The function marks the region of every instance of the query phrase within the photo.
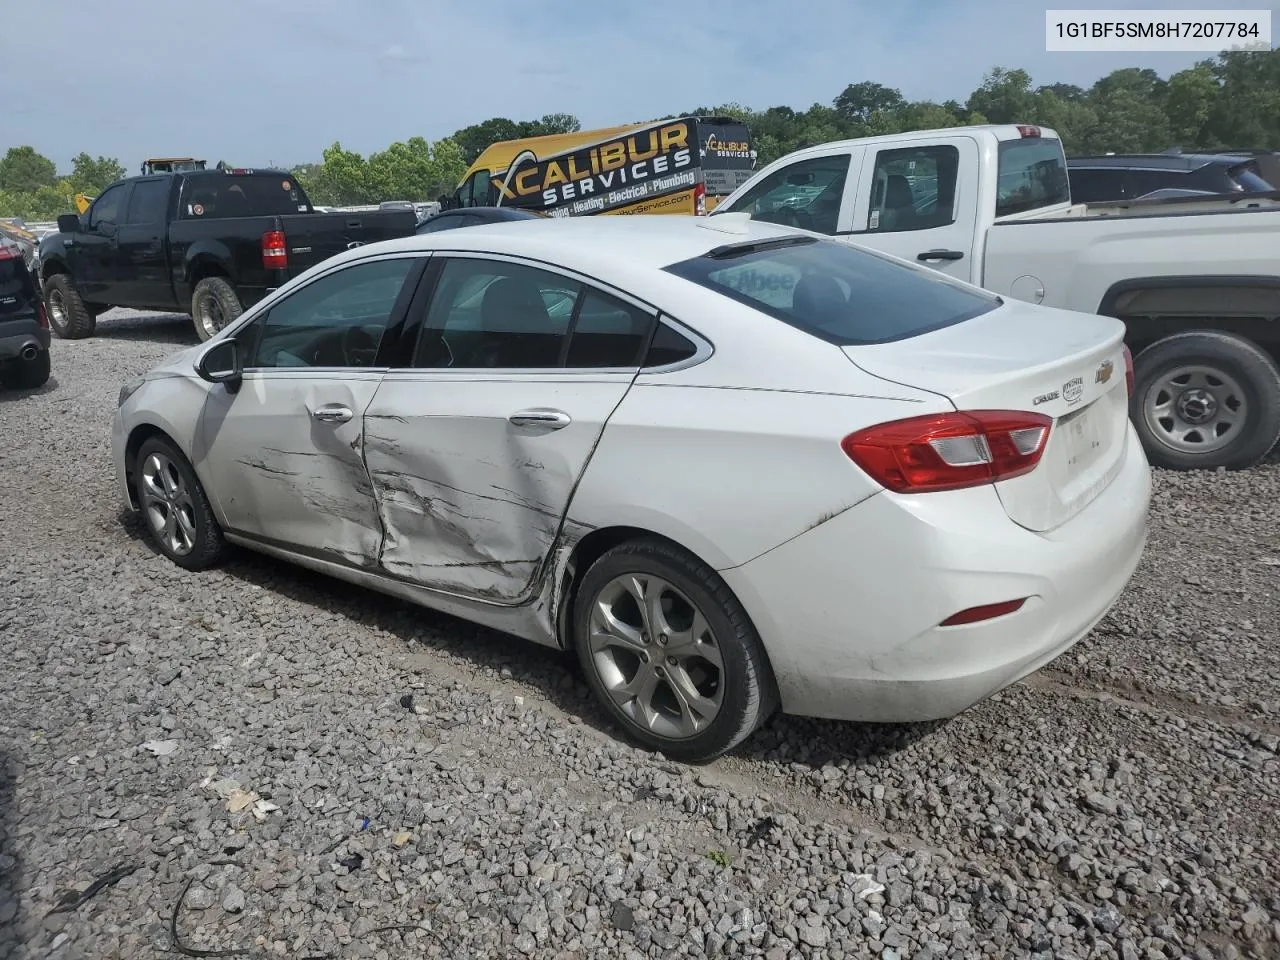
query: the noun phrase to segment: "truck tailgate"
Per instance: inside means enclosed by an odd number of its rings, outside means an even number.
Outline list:
[[[417,223],[416,215],[412,210],[360,213],[319,213],[284,216],[280,218],[286,239],[290,271],[294,276],[306,268],[354,247],[412,235]]]

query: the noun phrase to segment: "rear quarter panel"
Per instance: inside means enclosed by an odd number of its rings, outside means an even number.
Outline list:
[[[1044,288],[1044,305],[1097,313],[1108,291],[1120,281],[1139,278],[1194,276],[1280,276],[1280,209],[1159,216],[1109,217],[1010,222],[993,225],[988,231],[982,286],[997,293],[1029,300],[1036,287]]]
[[[784,327],[771,339],[766,326],[755,338],[722,338],[718,354],[689,368],[640,374],[607,425],[568,509],[569,520],[587,527],[635,526],[673,539],[719,570],[737,566],[846,510],[880,490],[842,451],[839,441],[849,433],[879,422],[951,408],[943,397],[877,379],[850,363],[838,348]],[[781,328],[779,324],[747,309],[746,313]]]

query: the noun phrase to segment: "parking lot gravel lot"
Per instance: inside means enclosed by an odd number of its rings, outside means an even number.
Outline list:
[[[157,555],[122,509],[109,464],[109,425],[120,383],[195,339],[186,318],[112,312],[91,341],[53,343],[53,380],[38,392],[0,396],[0,957],[123,958],[159,956],[388,957],[885,957],[1280,957],[1280,460],[1237,474],[1157,474],[1149,551],[1126,596],[1093,634],[1048,669],[946,724],[880,727],[778,718],[732,755],[704,768],[683,767],[622,743],[590,700],[571,658],[246,553],[213,573],[189,574]]]

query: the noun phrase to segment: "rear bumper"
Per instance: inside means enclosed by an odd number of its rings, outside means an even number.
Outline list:
[[[0,362],[20,358],[24,349],[33,345],[40,351],[48,351],[50,344],[50,331],[40,326],[35,319],[26,320],[0,321]]]
[[[764,641],[777,679],[784,713],[858,721],[903,722],[951,717],[1049,663],[1085,635],[1117,601],[1141,558],[1145,545],[1151,474],[1137,438],[1129,426],[1123,467],[1107,489],[1076,517],[1048,534],[1036,534],[1009,521],[992,487],[918,496],[879,494],[744,566],[721,572],[749,612]],[[1025,597],[1030,599],[1016,613],[968,625],[947,627],[937,625],[962,609]]]

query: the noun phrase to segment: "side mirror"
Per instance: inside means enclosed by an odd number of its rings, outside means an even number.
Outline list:
[[[242,367],[236,340],[228,338],[214,343],[200,355],[195,365],[196,371],[201,378],[212,383],[224,383],[232,393],[237,389],[242,378]]]
[[[57,225],[59,232],[66,233],[76,233],[80,231],[81,227],[81,222],[79,214],[64,214],[57,217]]]

